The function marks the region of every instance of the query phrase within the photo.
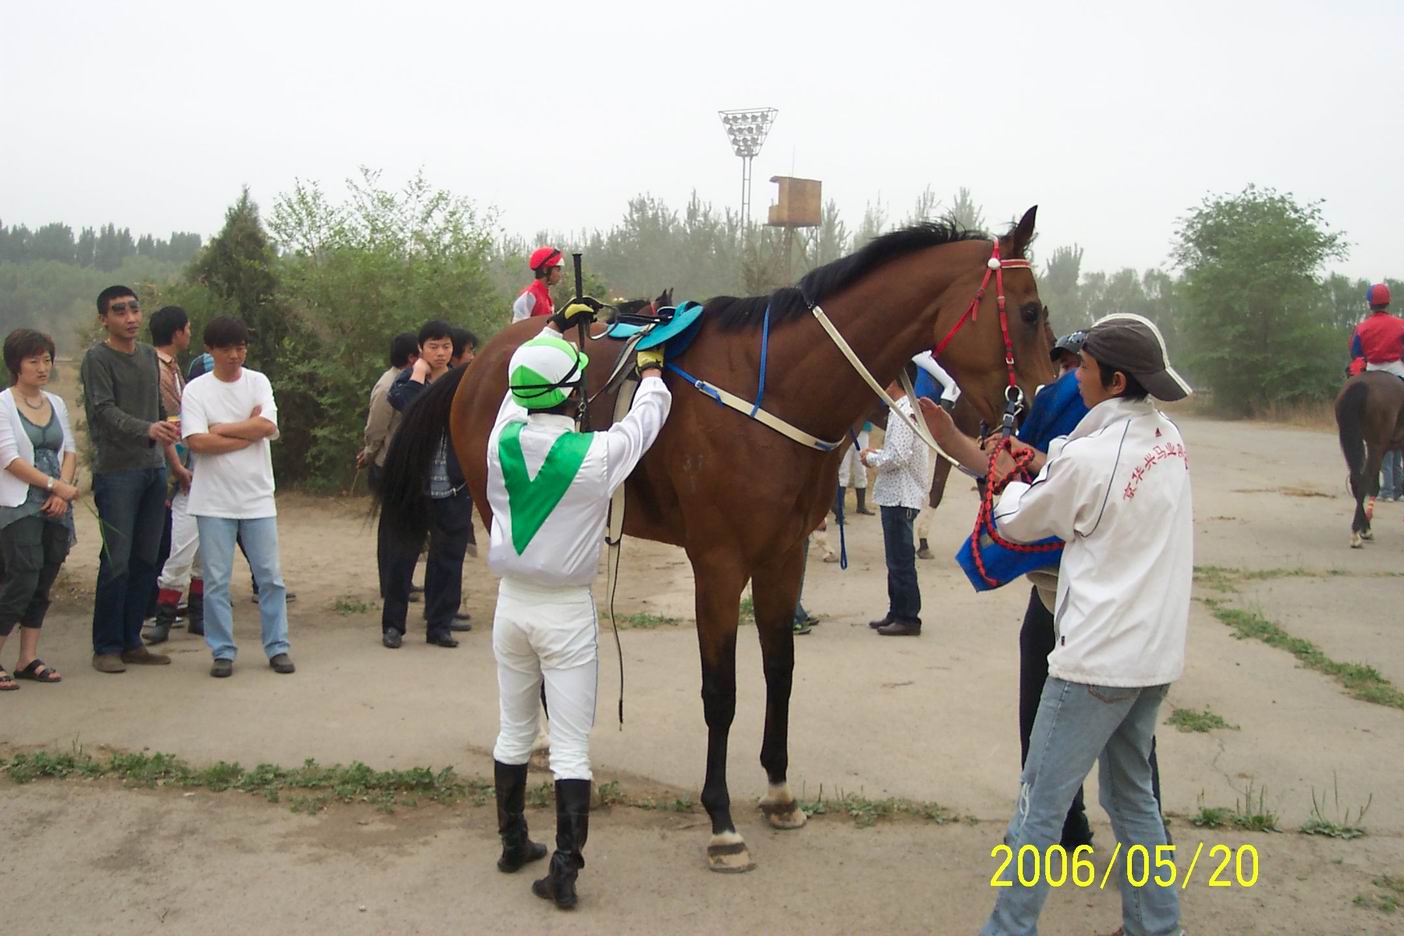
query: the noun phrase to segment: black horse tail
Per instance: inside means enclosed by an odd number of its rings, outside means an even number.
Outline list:
[[[1339,397],[1336,406],[1339,440],[1350,474],[1351,491],[1358,497],[1367,496],[1369,488],[1364,477],[1366,456],[1364,432],[1364,413],[1368,401],[1369,385],[1362,381],[1357,381],[1348,385]]]
[[[403,413],[388,450],[383,475],[376,499],[385,531],[398,540],[406,542],[421,542],[429,529],[430,505],[427,489],[430,467],[449,429],[449,417],[454,396],[467,370],[466,365],[454,368],[426,388]]]

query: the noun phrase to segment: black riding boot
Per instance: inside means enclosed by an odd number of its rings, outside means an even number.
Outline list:
[[[187,632],[193,636],[203,636],[205,632],[203,624],[204,619],[203,608],[203,590],[201,581],[201,587],[198,591],[193,584],[189,592],[187,604]]]
[[[573,909],[577,902],[575,884],[579,869],[584,868],[583,850],[588,834],[591,780],[557,780],[555,786],[557,817],[556,850],[551,859],[548,876],[533,882],[532,890],[538,897],[554,900],[558,908],[565,910]]]
[[[860,514],[866,514],[871,515],[873,512],[868,509],[866,505],[866,488],[858,487],[855,491],[857,503],[856,508],[856,512]]]
[[[525,864],[545,857],[547,849],[544,845],[530,841],[528,837],[528,827],[524,814],[524,802],[528,765],[509,765],[494,761],[494,782],[496,794],[498,825],[503,847],[497,866],[501,872],[510,873],[517,871]]]

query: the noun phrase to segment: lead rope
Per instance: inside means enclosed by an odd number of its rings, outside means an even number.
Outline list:
[[[1007,414],[1004,428],[991,453],[987,471],[985,489],[975,527],[970,538],[971,556],[978,573],[987,585],[995,587],[1002,583],[988,574],[983,561],[980,542],[982,535],[988,535],[993,543],[1016,553],[1042,553],[1055,551],[1063,547],[1062,541],[1039,544],[1022,544],[1005,539],[998,532],[993,521],[994,498],[1005,489],[1008,482],[1017,478],[1028,482],[1032,476],[1029,467],[1035,453],[1030,447],[1016,453],[1011,445],[1013,419]],[[1007,452],[1013,463],[1013,468],[1007,475],[1001,476],[997,473],[996,464],[1000,455]]]

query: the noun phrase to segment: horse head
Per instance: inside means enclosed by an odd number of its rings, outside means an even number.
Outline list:
[[[1026,251],[1033,238],[1037,206],[1033,206],[998,241],[998,270],[993,250],[988,253],[986,265],[963,278],[964,288],[956,291],[959,296],[980,296],[977,307],[955,327],[974,333],[961,341],[952,341],[951,319],[942,315],[933,338],[937,347],[949,344],[938,356],[956,378],[984,419],[992,425],[998,423],[1010,393],[1010,372],[1027,408],[1037,388],[1056,377],[1050,356],[1054,339],[1046,308],[1039,297],[1034,274],[1026,259]],[[998,306],[1001,278],[1004,298],[1003,317]],[[984,282],[983,296],[979,294],[980,282]]]

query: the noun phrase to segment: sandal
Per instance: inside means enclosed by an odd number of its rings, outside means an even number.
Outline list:
[[[7,672],[0,668],[0,691],[14,691],[20,688],[13,677]]]
[[[34,681],[47,684],[54,684],[62,681],[62,675],[37,658],[25,667],[15,672],[14,678]]]

